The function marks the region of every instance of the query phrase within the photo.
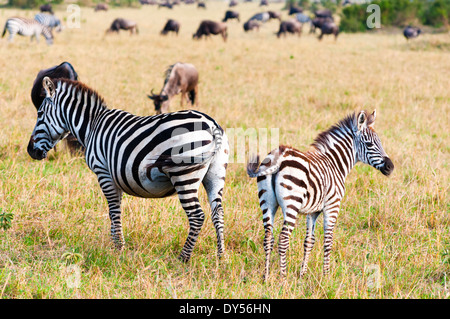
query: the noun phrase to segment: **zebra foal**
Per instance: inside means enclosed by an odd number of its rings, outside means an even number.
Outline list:
[[[323,212],[324,242],[324,255],[323,270],[324,274],[329,273],[330,263],[330,255],[333,239],[333,231],[338,215],[341,200],[345,192],[345,178],[356,163],[360,161],[377,169],[387,176],[391,174],[394,168],[393,163],[383,149],[380,139],[373,128],[376,116],[376,111],[369,115],[365,110],[348,116],[326,131],[319,134],[312,145],[312,149],[306,152],[301,152],[292,147],[282,146],[274,150],[259,165],[259,157],[250,160],[247,166],[247,172],[250,177],[257,177],[258,195],[263,215],[263,221],[265,232],[264,242],[265,258],[265,267],[264,278],[267,279],[269,274],[269,258],[274,245],[273,226],[275,214],[280,205],[284,216],[284,222],[279,238],[278,250],[280,258],[280,270],[282,277],[286,276],[286,254],[289,244],[289,239],[299,214],[306,214],[306,236],[304,242],[304,256],[300,276],[306,273],[308,260],[315,241],[314,231],[317,218]]]
[[[183,111],[152,116],[136,116],[121,110],[108,108],[103,100],[97,93],[80,82],[64,79],[58,79],[54,82],[48,77],[44,77],[43,84],[46,96],[38,110],[37,122],[30,138],[27,150],[32,159],[41,160],[70,131],[85,149],[85,157],[87,165],[97,176],[99,184],[108,202],[111,225],[111,236],[117,248],[122,249],[124,242],[121,220],[121,200],[124,191],[133,196],[148,198],[161,198],[177,193],[181,204],[187,215],[189,224],[189,233],[179,259],[189,261],[205,217],[198,198],[198,190],[201,183],[205,188],[211,209],[211,217],[217,233],[218,257],[222,255],[224,248],[222,196],[229,153],[227,137],[222,128],[208,115],[195,111]]]
[[[31,41],[35,38],[37,43],[39,43],[39,36],[42,34],[45,38],[48,45],[53,45],[53,35],[50,29],[35,20],[18,17],[14,17],[8,19],[5,24],[2,36],[3,38],[7,30],[10,34],[8,40],[11,42],[15,34],[18,34],[24,36],[30,36]]]

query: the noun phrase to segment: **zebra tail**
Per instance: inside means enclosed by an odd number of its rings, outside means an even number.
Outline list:
[[[250,159],[247,165],[247,173],[249,176],[251,178],[268,175],[272,175],[278,171],[280,167],[281,161],[280,162],[281,157],[279,153],[278,152],[275,156],[274,160],[269,164],[271,165],[267,167],[262,170],[260,170],[260,165],[265,164],[264,162],[269,159],[267,157],[261,164],[259,161],[259,154],[255,157],[250,158]]]
[[[2,35],[2,39],[6,33],[7,27],[7,23],[6,21]]]

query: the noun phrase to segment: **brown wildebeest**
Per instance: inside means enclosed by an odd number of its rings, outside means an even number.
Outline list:
[[[180,28],[180,23],[177,21],[169,18],[163,29],[160,33],[161,35],[165,35],[169,33],[170,32],[175,32],[177,36]]]
[[[196,33],[193,34],[193,39],[201,39],[202,36],[205,36],[205,38],[209,38],[210,34],[216,35],[221,34],[224,41],[225,43],[228,35],[227,30],[227,26],[225,23],[221,22],[217,22],[209,20],[203,20],[200,24],[198,29],[197,29]]]
[[[95,12],[100,11],[108,11],[109,8],[107,4],[103,3],[100,3],[96,5],[94,9]]]
[[[243,27],[245,32],[250,31],[254,29],[257,29],[255,30],[259,31],[260,24],[259,23],[257,20],[250,20],[245,23],[244,23]]]
[[[327,9],[322,9],[324,10],[318,10],[314,12],[315,16],[318,18],[330,18],[334,20],[332,16],[332,12],[331,11]]]
[[[48,77],[53,80],[60,78],[64,78],[72,80],[78,80],[78,75],[71,64],[68,62],[64,62],[59,65],[39,71],[34,81],[33,86],[31,92],[31,99],[33,104],[38,111],[46,95],[45,91],[42,84],[44,77]],[[65,139],[71,153],[75,154],[78,149],[84,151],[83,148],[74,135],[70,134]]]
[[[51,4],[48,3],[40,6],[40,11],[43,12],[49,12],[50,14],[54,14],[54,12],[53,12]]]
[[[170,104],[170,99],[181,92],[181,107],[183,107],[185,99],[189,101],[192,106],[198,106],[198,83],[199,75],[194,65],[187,63],[181,63],[179,62],[172,65],[166,70],[165,75],[164,85],[159,95],[154,94],[152,88],[151,93],[148,97],[153,100],[156,113],[159,114],[168,112]]]
[[[332,18],[328,17],[322,17],[318,18],[315,18],[311,20],[310,34],[311,33],[315,33],[316,29],[318,29],[320,30],[322,25],[327,22],[331,22],[331,24],[334,20]]]
[[[291,33],[293,34],[297,33],[299,37],[301,34],[302,28],[302,24],[295,19],[290,19],[292,20],[282,21],[280,24],[280,26],[279,30],[276,34],[278,38],[283,34],[286,38],[286,33]]]
[[[298,13],[303,13],[303,9],[302,8],[291,4],[289,7],[289,10],[288,15],[292,15]]]
[[[125,30],[129,30],[131,35],[134,33],[138,34],[139,32],[136,22],[129,20],[128,20],[121,18],[116,18],[112,23],[109,29],[106,30],[106,33],[117,32],[118,34],[120,29]]]
[[[333,22],[328,22],[330,21],[323,23],[321,27],[321,33],[319,37],[318,36],[319,41],[322,39],[323,35],[333,34],[335,36],[335,40],[336,42],[339,32],[339,27]]]
[[[222,22],[226,22],[228,20],[233,19],[237,19],[238,22],[240,22],[239,13],[235,11],[228,10],[225,12],[225,16]]]

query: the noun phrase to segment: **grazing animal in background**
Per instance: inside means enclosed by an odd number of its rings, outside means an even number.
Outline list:
[[[306,215],[306,237],[304,243],[304,255],[300,275],[306,274],[309,256],[315,241],[314,231],[317,217],[323,212],[324,242],[324,258],[323,273],[328,275],[330,266],[330,255],[333,239],[333,230],[337,220],[340,204],[345,192],[345,179],[355,164],[360,161],[373,167],[388,177],[394,169],[393,163],[383,149],[380,139],[374,129],[376,113],[368,114],[365,110],[348,116],[326,131],[319,134],[312,145],[312,149],[306,152],[301,152],[292,147],[282,146],[272,151],[259,166],[259,158],[253,159],[247,164],[247,172],[250,177],[257,177],[258,195],[263,215],[263,220],[265,232],[264,242],[265,258],[265,268],[264,279],[268,278],[270,255],[274,245],[273,229],[275,213],[280,205],[284,216],[284,222],[279,238],[279,247],[281,275],[286,277],[286,254],[289,244],[289,240],[299,214]]]
[[[225,23],[221,22],[217,22],[209,20],[202,20],[197,30],[193,35],[193,39],[201,39],[204,35],[206,40],[211,34],[216,35],[220,34],[222,37],[224,42],[226,42],[228,35],[227,30],[227,26]]]
[[[408,41],[411,38],[415,38],[419,36],[420,33],[421,35],[421,29],[416,27],[408,26],[404,29],[403,34]]]
[[[229,3],[229,7],[233,7],[238,5],[238,2],[235,0],[231,0]]]
[[[307,15],[302,13],[298,13],[295,15],[295,19],[299,22],[303,24],[311,21],[311,18]]]
[[[227,22],[225,21],[232,19],[236,19],[239,23],[240,21],[239,13],[235,11],[228,10],[225,12],[225,16],[222,22]]]
[[[134,33],[138,34],[139,32],[138,27],[136,22],[129,20],[128,20],[121,18],[116,18],[112,23],[109,29],[106,30],[106,33],[117,32],[118,34],[120,29],[128,31],[130,31],[130,36]]]
[[[259,21],[263,23],[265,23],[272,19],[277,19],[281,21],[281,16],[279,13],[272,11],[268,11],[266,12],[258,13],[252,16],[248,21],[253,20]]]
[[[163,198],[177,193],[181,204],[187,215],[189,222],[189,233],[179,258],[185,262],[189,261],[199,233],[206,218],[198,198],[198,189],[202,183],[206,191],[211,209],[211,217],[216,230],[218,256],[222,256],[224,249],[224,223],[222,202],[229,148],[226,134],[216,121],[206,114],[191,110],[153,116],[137,116],[118,109],[109,109],[100,95],[80,82],[63,79],[53,81],[46,77],[42,81],[47,96],[38,110],[37,121],[30,138],[27,150],[32,159],[42,160],[61,138],[71,131],[85,148],[85,159],[88,166],[97,176],[99,184],[108,203],[111,226],[111,236],[116,248],[120,250],[125,246],[121,220],[121,202],[124,192],[132,196],[147,198]]]
[[[103,3],[100,3],[96,5],[94,9],[95,12],[100,11],[108,11],[109,8],[107,4]]]
[[[290,33],[299,35],[300,37],[302,30],[302,24],[296,20],[294,19],[290,19],[292,20],[282,21],[280,24],[279,30],[276,34],[278,38],[283,34],[285,38],[286,37],[286,33]]]
[[[315,33],[316,29],[318,29],[320,30],[323,24],[328,23],[333,23],[333,19],[332,19],[328,17],[324,18],[315,18],[310,21],[311,24],[310,29],[310,33]]]
[[[203,2],[203,1],[199,1],[201,2],[198,2],[197,8],[201,8],[206,9],[206,3]]]
[[[254,29],[257,29],[255,30],[259,31],[260,24],[259,23],[257,20],[249,20],[243,24],[243,28],[245,32],[250,31]]]
[[[140,4],[143,5],[155,5],[157,4],[156,0],[139,0]]]
[[[162,7],[168,8],[169,9],[173,9],[173,5],[167,1],[168,2],[163,3],[159,3],[158,5],[158,9]]]
[[[177,36],[180,28],[180,23],[177,21],[172,19],[168,19],[163,29],[160,33],[162,35],[166,35],[170,32],[175,32]]]
[[[34,81],[33,86],[31,92],[31,99],[37,111],[42,103],[45,97],[45,91],[42,84],[44,77],[48,77],[53,80],[60,78],[64,78],[72,80],[78,80],[78,75],[71,64],[68,62],[65,62],[53,67],[39,71]],[[84,151],[83,147],[81,145],[73,134],[69,133],[65,140],[68,146],[71,153],[74,154],[79,150]]]
[[[62,27],[60,19],[53,15],[45,13],[40,13],[35,15],[34,19],[40,23],[41,24],[47,27],[52,31],[54,27],[57,32],[58,32],[62,31]]]
[[[318,18],[331,18],[334,22],[333,16],[332,18],[332,13],[331,11],[327,9],[322,9],[324,10],[318,10],[314,12],[315,17]]]
[[[303,11],[303,9],[297,6],[291,5],[290,4],[288,15],[294,15],[292,14],[302,13]]]
[[[261,0],[259,6],[268,6],[269,5],[267,0]]]
[[[32,41],[33,38],[35,38],[37,43],[39,43],[39,37],[42,33],[48,45],[53,45],[53,35],[50,29],[44,26],[35,20],[17,17],[13,17],[8,19],[5,24],[2,37],[6,34],[7,29],[10,34],[8,40],[11,42],[15,34],[18,34],[24,36],[30,36]]]
[[[154,101],[156,114],[159,114],[168,112],[171,98],[181,92],[181,99],[180,103],[182,108],[184,104],[184,100],[188,100],[192,106],[198,106],[198,83],[199,77],[198,72],[194,65],[187,63],[182,63],[178,62],[168,67],[165,73],[165,78],[163,87],[159,95],[155,95],[152,88],[151,95],[147,96]]]
[[[318,36],[319,41],[322,39],[323,35],[328,35],[332,34],[336,37],[335,38],[336,41],[339,33],[339,28],[334,22],[330,22],[328,21],[324,23],[323,23],[320,28],[321,29],[321,33],[319,37]]]
[[[54,12],[53,12],[51,4],[47,3],[48,4],[41,5],[40,8],[40,12],[49,12],[50,14],[54,14]]]

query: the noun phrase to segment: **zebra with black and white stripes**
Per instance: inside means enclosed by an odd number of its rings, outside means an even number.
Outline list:
[[[39,13],[35,15],[34,19],[41,24],[47,27],[52,31],[54,27],[57,32],[61,32],[62,31],[62,27],[60,19],[55,16],[51,14],[45,13]]]
[[[390,175],[394,169],[394,165],[383,149],[381,142],[373,127],[375,122],[376,112],[368,114],[365,110],[348,116],[326,131],[319,134],[312,145],[312,149],[306,152],[301,152],[292,147],[282,146],[274,150],[259,165],[259,156],[251,160],[246,167],[249,177],[257,177],[258,195],[263,215],[263,220],[265,232],[264,240],[265,260],[265,269],[264,278],[267,279],[269,272],[269,258],[274,245],[273,226],[276,211],[280,205],[284,216],[284,222],[279,238],[278,250],[280,258],[280,270],[282,277],[286,276],[286,254],[289,244],[289,239],[299,214],[306,214],[306,237],[304,243],[304,256],[300,276],[306,273],[309,256],[315,241],[314,229],[317,218],[323,212],[324,242],[324,257],[323,270],[324,274],[329,273],[330,263],[330,255],[333,239],[333,230],[337,220],[340,204],[345,192],[345,181],[346,177],[355,164],[360,161],[380,170],[386,176]]]
[[[180,255],[180,260],[189,261],[205,217],[198,198],[198,190],[201,183],[205,188],[211,208],[212,220],[216,230],[219,257],[223,254],[224,248],[222,197],[228,160],[228,143],[226,134],[220,126],[209,116],[200,112],[190,110],[145,117],[133,115],[122,110],[107,108],[105,102],[97,93],[80,82],[64,79],[51,80],[46,76],[42,81],[46,96],[38,111],[37,122],[30,139],[27,150],[32,159],[41,160],[68,132],[72,133],[85,148],[85,157],[87,165],[97,175],[99,184],[108,202],[111,225],[111,235],[116,247],[122,249],[124,242],[121,220],[121,200],[124,192],[134,196],[149,198],[161,198],[177,193],[182,206],[187,215],[189,223],[189,234]]]
[[[53,35],[50,29],[35,20],[18,17],[14,17],[8,19],[5,24],[2,36],[3,38],[7,30],[9,31],[9,36],[8,40],[11,42],[15,34],[18,34],[24,36],[30,36],[32,41],[33,37],[35,37],[37,43],[39,43],[39,36],[42,34],[45,38],[48,45],[53,44]]]

